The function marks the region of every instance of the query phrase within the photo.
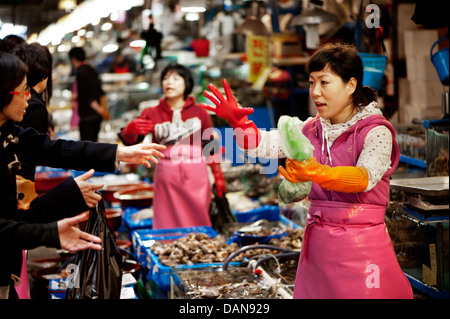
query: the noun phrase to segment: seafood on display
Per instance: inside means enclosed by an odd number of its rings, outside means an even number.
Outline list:
[[[158,241],[151,247],[152,252],[157,255],[159,260],[163,265],[172,267],[176,265],[185,264],[191,265],[195,263],[206,263],[223,262],[228,256],[230,254],[239,248],[236,243],[227,244],[225,238],[221,235],[210,238],[205,233],[191,233],[186,237],[182,237],[171,242],[164,244]],[[244,252],[241,256],[237,256],[234,261],[241,261],[244,257]]]

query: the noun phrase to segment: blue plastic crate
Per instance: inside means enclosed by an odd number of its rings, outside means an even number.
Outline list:
[[[131,239],[134,250],[136,260],[144,267],[149,268],[148,262],[150,261],[147,258],[149,254],[150,250],[149,248],[152,244],[152,240],[165,241],[174,240],[182,237],[186,237],[190,233],[204,233],[208,235],[208,237],[214,237],[219,234],[211,227],[187,227],[189,228],[184,228],[162,229],[158,230],[148,229],[138,229],[131,232]]]
[[[279,206],[263,205],[259,207],[245,212],[234,211],[237,221],[241,223],[252,223],[262,219],[273,222],[277,221],[282,227],[289,228],[303,228],[281,214]],[[266,236],[250,235],[240,234],[237,232],[231,236],[229,241],[237,243],[240,246],[242,246],[253,243],[267,244],[272,238],[280,238],[287,235],[287,232]]]
[[[138,221],[133,220],[132,215],[133,215],[144,208],[141,207],[126,207],[123,211],[123,215],[122,220],[124,225],[127,229],[129,232],[133,230],[142,229],[151,229],[153,225],[153,219],[151,218]]]
[[[258,208],[243,212],[239,211],[235,211],[233,212],[236,218],[237,222],[244,223],[255,222],[261,219],[265,219],[269,221],[278,221],[280,218],[280,206],[263,205]]]
[[[196,263],[192,265],[178,265],[171,267],[163,265],[159,260],[157,255],[152,252],[150,248],[154,241],[169,242],[183,237],[187,237],[189,233],[204,233],[211,238],[218,236],[218,233],[211,227],[190,227],[188,228],[180,228],[156,230],[146,229],[135,230],[132,234],[132,241],[137,260],[142,266],[147,268],[148,272],[146,280],[151,280],[156,283],[161,290],[168,291],[170,287],[171,280],[175,280],[178,278],[173,270],[182,270],[204,268],[218,268],[222,266],[222,263]],[[240,265],[242,262],[234,262],[229,265]]]

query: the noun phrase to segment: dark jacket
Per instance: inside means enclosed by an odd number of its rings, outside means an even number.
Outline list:
[[[30,127],[36,129],[40,133],[47,133],[49,128],[48,115],[49,114],[45,103],[40,97],[38,93],[33,89],[31,87],[31,97],[28,102],[28,106],[25,114],[22,121],[17,124],[25,128]],[[22,163],[20,172],[18,174],[29,180],[34,181],[35,179],[35,166],[26,163]]]
[[[97,171],[109,172],[113,173],[115,169],[115,164],[117,145],[87,142],[59,140],[51,141],[47,134],[40,134],[32,128],[25,129],[8,120],[0,129],[0,241],[2,245],[2,256],[0,264],[0,286],[10,285],[10,274],[20,275],[22,260],[22,249],[30,249],[40,246],[54,247],[59,248],[59,239],[56,221],[66,217],[71,217],[88,209],[80,191],[73,178],[69,178],[57,187],[44,195],[35,199],[27,211],[19,210],[17,205],[16,174],[21,161],[36,165],[85,171],[93,168]]]

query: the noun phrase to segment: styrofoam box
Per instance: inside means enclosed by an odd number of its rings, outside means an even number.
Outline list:
[[[409,82],[410,104],[418,106],[425,108],[429,107],[442,106],[442,98],[443,86],[439,80],[435,81],[415,80]]]
[[[437,30],[404,30],[404,36],[405,54],[406,56],[410,54],[427,56],[430,57],[430,51],[432,46],[438,39],[438,35]]]
[[[406,62],[407,76],[408,80],[420,80],[439,81],[439,77],[437,72],[433,64],[429,55],[408,54],[406,57]]]

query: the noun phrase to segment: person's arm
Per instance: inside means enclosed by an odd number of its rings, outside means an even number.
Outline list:
[[[363,148],[357,162],[356,166],[362,166],[366,168],[369,174],[368,185],[366,191],[370,190],[382,179],[385,174],[391,167],[391,157],[393,149],[393,139],[390,131],[386,126],[381,125],[370,130],[365,139]]]
[[[75,217],[63,219],[57,222],[34,224],[23,222],[19,222],[0,218],[0,241],[6,243],[11,247],[19,249],[31,249],[43,246],[57,248],[62,248],[74,252],[87,249],[101,249],[100,244],[102,240],[98,237],[84,232],[74,226],[88,218],[88,214],[85,213]]]
[[[0,218],[0,238],[1,242],[8,243],[11,247],[23,249],[32,249],[41,246],[60,248],[59,245],[58,230],[57,232],[56,222],[45,224],[34,224],[21,221],[16,221]]]
[[[367,188],[368,182],[368,173],[367,169],[363,167],[347,166],[342,166],[332,167],[318,163],[316,159],[314,157],[300,162],[296,160],[286,159],[286,168],[279,166],[280,173],[291,182],[295,183],[311,181],[316,183],[326,189],[340,192],[351,193],[363,192]]]
[[[356,166],[343,166],[331,167],[327,165],[321,165],[314,158],[301,162],[290,160],[286,160],[286,169],[279,167],[279,170],[282,175],[292,182],[299,182],[310,181],[315,182],[326,189],[343,192],[362,192],[371,190],[382,178],[386,172],[390,169],[393,144],[391,132],[384,126],[379,126],[370,130],[365,138],[363,148],[359,156]]]
[[[69,177],[58,185],[45,194],[36,198],[30,203],[30,207],[26,210],[20,210],[17,216],[17,220],[33,223],[46,223],[55,221],[64,218],[71,217],[86,211],[90,208],[95,207],[102,197],[98,192],[103,186],[102,184],[95,184],[88,181],[89,178],[93,176],[95,170],[91,170],[74,178]]]

